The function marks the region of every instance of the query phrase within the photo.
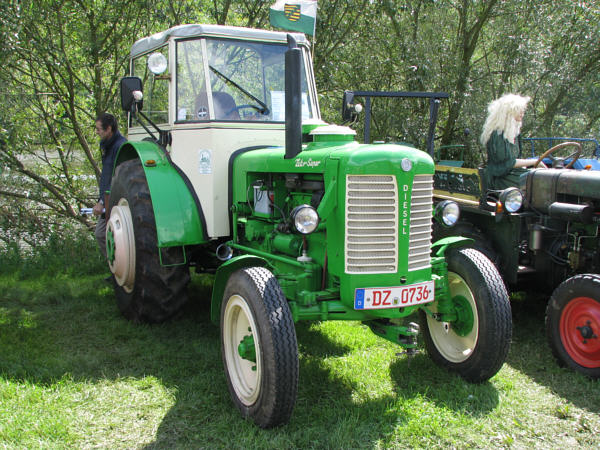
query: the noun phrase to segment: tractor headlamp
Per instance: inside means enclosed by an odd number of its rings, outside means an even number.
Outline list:
[[[510,213],[514,213],[518,211],[521,207],[523,203],[523,194],[517,187],[511,187],[506,189],[501,192],[499,197],[499,201],[503,206],[506,211]]]
[[[309,234],[315,231],[319,223],[319,217],[317,212],[314,208],[309,205],[304,204],[297,207],[292,211],[291,216],[292,221],[297,231],[302,234]]]
[[[460,216],[460,209],[457,203],[449,200],[445,200],[437,204],[435,208],[435,218],[439,221],[445,226],[449,227],[454,226],[457,222]]]

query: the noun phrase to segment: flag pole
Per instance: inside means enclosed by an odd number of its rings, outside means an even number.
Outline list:
[[[311,58],[314,65],[314,58],[316,39],[316,29],[317,17],[315,14],[315,19],[313,31],[312,42],[311,54]]]

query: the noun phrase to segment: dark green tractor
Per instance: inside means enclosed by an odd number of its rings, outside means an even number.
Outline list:
[[[461,219],[453,229],[434,227],[434,235],[438,238],[460,235],[474,239],[473,247],[478,249],[495,262],[507,284],[512,287],[551,294],[546,311],[546,335],[553,353],[559,363],[594,378],[600,377],[600,253],[599,249],[600,199],[600,171],[589,170],[577,170],[572,168],[579,155],[579,143],[561,143],[544,152],[540,159],[551,157],[547,162],[552,168],[530,170],[521,180],[521,186],[501,191],[488,190],[485,185],[484,167],[479,169],[437,164],[434,195],[438,201],[455,200],[461,207]],[[555,151],[562,150],[566,145],[576,150],[568,158],[552,156]]]

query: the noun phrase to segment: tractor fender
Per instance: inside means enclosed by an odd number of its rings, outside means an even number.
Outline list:
[[[432,253],[434,253],[436,257],[443,257],[448,249],[453,248],[464,246],[474,242],[473,239],[460,236],[450,236],[440,239],[433,243],[431,247]]]
[[[234,257],[225,262],[217,269],[213,285],[211,301],[211,320],[215,325],[219,325],[220,321],[221,307],[226,284],[231,274],[236,271],[243,268],[259,266],[263,267],[267,265],[267,261],[265,259],[252,255],[239,255],[241,256]]]
[[[129,141],[122,145],[115,159],[114,173],[119,164],[132,159],[137,158],[141,161],[149,188],[156,223],[157,237],[157,243],[159,248],[207,243],[206,224],[201,206],[189,180],[182,170],[173,163],[167,153],[154,142],[148,141],[133,142]]]

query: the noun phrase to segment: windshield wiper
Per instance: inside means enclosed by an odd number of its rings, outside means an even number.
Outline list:
[[[262,108],[260,111],[263,115],[267,115],[270,113],[269,109],[266,104],[250,93],[236,83],[211,65],[208,66],[214,73],[233,86],[250,98],[258,103]]]

